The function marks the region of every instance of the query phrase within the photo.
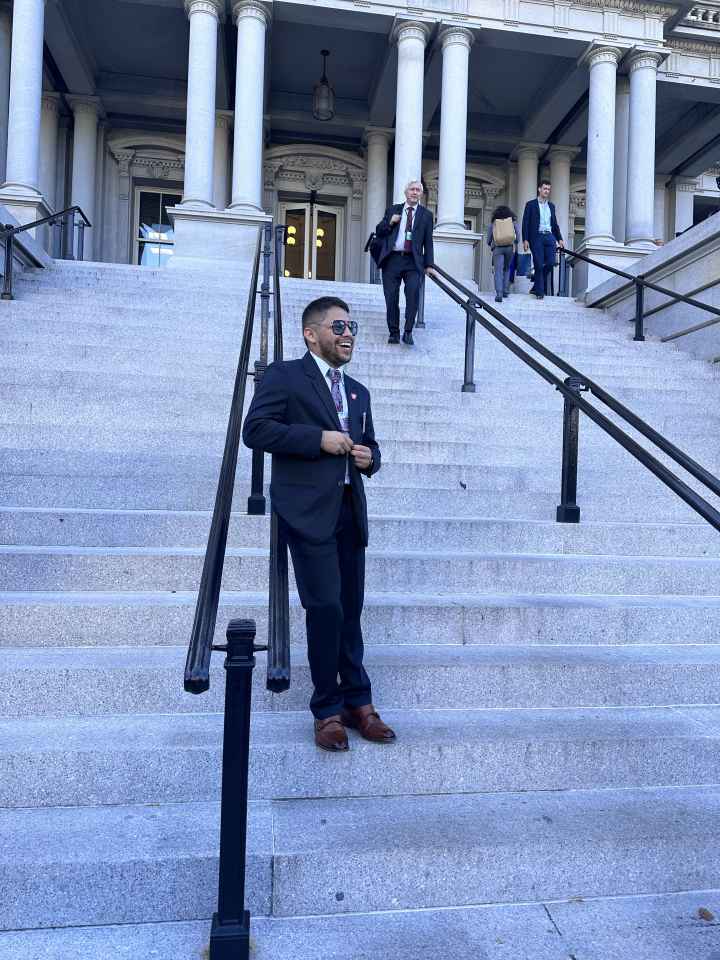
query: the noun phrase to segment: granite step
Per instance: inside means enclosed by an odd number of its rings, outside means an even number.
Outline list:
[[[547,645],[368,645],[365,661],[373,683],[373,699],[383,710],[407,708],[437,709],[528,708],[687,705],[720,703],[720,644],[679,645],[646,644],[595,646],[568,643]],[[4,711],[6,718],[81,716],[147,713],[207,713],[223,710],[223,668],[221,658],[213,660],[211,691],[200,697],[184,693],[181,684],[187,650],[186,646],[5,648],[0,673],[6,693]],[[311,690],[305,650],[292,648],[293,684],[287,694],[273,695],[264,689],[264,658],[260,654],[254,675],[253,700],[255,710],[306,710]]]
[[[314,746],[309,712],[256,713],[251,724],[250,799],[323,798],[440,795],[705,784],[712,785],[720,781],[720,708],[657,708],[455,710],[386,710],[382,716],[398,733],[390,764],[386,751],[351,734],[351,751],[340,757],[327,757]],[[0,808],[219,801],[223,719],[219,714],[106,716],[98,718],[0,720],[0,757],[5,774],[0,785]]]

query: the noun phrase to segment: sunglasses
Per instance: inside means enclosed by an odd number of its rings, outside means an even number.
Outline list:
[[[358,331],[358,323],[353,320],[344,321],[339,319],[332,322],[329,329],[333,332],[334,335],[339,336],[343,334],[346,328],[354,338]]]

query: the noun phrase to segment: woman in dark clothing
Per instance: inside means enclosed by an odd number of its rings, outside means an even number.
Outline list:
[[[502,302],[502,298],[509,295],[509,275],[511,259],[520,242],[520,235],[516,215],[508,206],[500,205],[494,210],[487,228],[486,241],[492,252],[495,292],[495,302]]]

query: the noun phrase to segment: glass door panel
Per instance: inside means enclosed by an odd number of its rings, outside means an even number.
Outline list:
[[[278,210],[278,219],[286,228],[283,271],[285,277],[305,278],[334,281],[341,278],[343,208],[304,203],[282,202]]]
[[[284,221],[286,228],[286,236],[284,266],[284,277],[305,278],[308,274],[307,237],[309,213],[309,205],[299,205],[295,207],[287,207],[284,212]]]
[[[173,253],[174,239],[174,231],[166,209],[181,202],[182,198],[180,194],[150,188],[146,189],[137,188],[135,201],[136,213],[136,228],[135,232],[136,264],[157,268],[166,266]]]
[[[325,209],[318,207],[314,210],[315,258],[315,265],[313,273],[318,280],[328,280],[333,281],[337,279],[337,234],[338,214],[330,209]]]

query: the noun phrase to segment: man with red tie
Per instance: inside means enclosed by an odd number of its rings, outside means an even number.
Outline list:
[[[420,180],[412,180],[405,187],[405,202],[389,207],[383,219],[377,226],[375,232],[383,244],[378,260],[382,273],[389,334],[388,343],[397,345],[400,341],[400,319],[399,302],[400,284],[404,283],[406,304],[403,343],[410,346],[414,343],[412,332],[417,314],[423,273],[430,273],[433,263],[433,218],[429,211],[418,203],[424,191]]]

